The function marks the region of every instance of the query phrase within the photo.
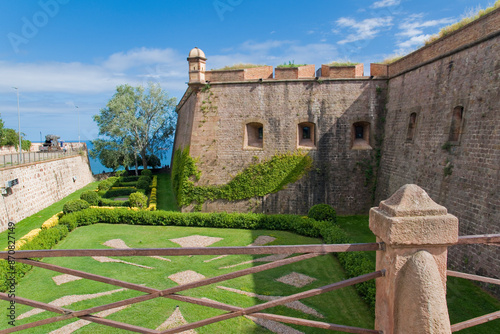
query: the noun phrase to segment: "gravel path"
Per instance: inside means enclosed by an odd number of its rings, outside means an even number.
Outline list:
[[[157,326],[156,330],[161,331],[163,331],[181,326],[187,324],[187,322],[183,316],[178,306],[172,314],[167,320],[158,327]],[[189,330],[185,331],[179,333],[181,334],[196,334],[197,332],[193,330]]]
[[[304,334],[304,333],[293,328],[276,321],[265,319],[256,318],[251,316],[244,316],[247,318],[251,320],[257,324],[275,333],[280,334]]]
[[[62,327],[56,330],[50,332],[49,334],[70,334],[79,329],[91,323],[93,323],[92,322],[85,320],[78,320]],[[126,305],[128,306],[124,306],[104,311],[94,314],[96,316],[102,318],[104,318],[112,314],[122,310],[126,308],[131,305]]]
[[[106,263],[110,262],[128,264],[126,265],[131,265],[143,268],[150,269],[155,269],[152,267],[146,266],[138,264],[125,261],[117,259],[115,259],[103,256],[93,256],[92,258],[97,261],[102,263]]]
[[[94,299],[102,296],[109,295],[126,290],[128,290],[124,288],[113,290],[93,294],[75,295],[70,295],[59,298],[47,304],[60,307],[72,304],[81,301],[85,300]],[[31,310],[18,316],[16,320],[20,320],[40,313],[45,312],[45,310],[35,308]]]
[[[126,245],[126,244],[123,240],[119,239],[113,239],[105,242],[103,245],[113,248],[118,249],[129,249],[130,247]],[[171,260],[170,259],[158,256],[149,256],[149,257],[165,261],[171,262]]]
[[[168,278],[175,282],[179,284],[185,284],[198,281],[205,279],[205,276],[196,272],[191,270],[186,270],[188,271],[179,272],[175,274],[168,276]]]
[[[304,286],[309,284],[317,279],[306,275],[294,272],[276,279],[276,281],[290,285],[300,288]]]
[[[171,241],[178,244],[182,247],[206,247],[211,245],[221,240],[223,240],[223,238],[212,237],[206,236],[197,235],[193,235],[191,236],[173,239],[168,239]]]
[[[269,236],[258,236],[254,242],[247,246],[262,246],[271,242],[275,240],[276,238]],[[205,263],[220,259],[227,257],[229,255],[223,255],[210,259],[204,261]]]
[[[59,285],[73,281],[82,279],[83,278],[67,274],[64,274],[60,275],[52,277],[53,281],[57,284],[55,285]]]
[[[319,318],[324,318],[324,316],[320,313],[314,309],[306,305],[299,301],[289,302],[283,305],[287,307],[308,314],[315,316]],[[221,286],[217,286],[217,288],[247,296],[257,298],[264,301],[270,301],[282,298],[282,296],[275,296],[261,295],[251,292],[244,291],[232,288]]]
[[[262,262],[273,262],[279,260],[281,260],[287,257],[292,254],[274,254],[268,256],[255,259],[247,261],[232,265],[221,267],[218,269],[224,269],[231,268],[251,263]]]

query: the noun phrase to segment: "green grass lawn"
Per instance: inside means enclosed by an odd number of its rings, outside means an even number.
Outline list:
[[[65,203],[70,200],[79,199],[82,192],[90,190],[93,190],[97,188],[98,182],[93,182],[78,190],[59,201],[42,210],[37,213],[30,216],[24,219],[17,223],[15,231],[17,240],[23,236],[33,229],[40,228],[43,223],[48,219],[54,215],[62,210]],[[0,233],[0,246],[2,250],[7,246],[7,231],[3,231],[5,232]]]
[[[157,210],[175,211],[179,211],[174,196],[171,183],[171,174],[157,174],[158,179],[157,196]]]
[[[180,247],[168,239],[197,235],[224,238],[211,246],[242,246],[250,244],[261,234],[277,238],[272,244],[311,244],[322,243],[319,239],[309,238],[282,231],[249,230],[179,227],[115,225],[97,224],[78,228],[57,245],[57,249],[96,248],[108,248],[102,244],[110,239],[121,239],[131,248]],[[335,257],[330,254],[259,273],[179,293],[191,296],[204,297],[221,302],[242,307],[248,307],[264,302],[255,298],[220,289],[216,286],[223,286],[264,295],[281,296],[288,295],[340,281],[344,279],[343,271]],[[211,277],[257,265],[249,264],[227,269],[218,268],[247,261],[256,257],[245,255],[234,255],[206,263],[202,261],[216,256],[170,257],[172,263],[148,257],[117,257],[123,260],[155,268],[153,269],[140,268],[120,263],[101,263],[91,258],[46,258],[47,262],[148,286],[163,289],[178,285],[167,277],[184,270],[193,270],[207,277]],[[265,311],[290,316],[373,329],[373,319],[370,311],[351,286],[304,300],[303,303],[324,315],[324,319],[282,306],[275,307]],[[106,318],[155,329],[169,317],[177,304],[189,323],[226,312],[163,298],[159,298],[147,302],[135,304]],[[34,267],[21,281],[16,291],[17,295],[44,302],[49,302],[61,297],[74,294],[90,294],[118,289],[114,286],[87,280],[74,281],[58,286],[50,279],[60,273]],[[246,318],[240,317],[196,329],[198,333],[271,333]],[[143,293],[127,290],[114,294],[72,304],[64,307],[73,310],[77,310],[136,296]],[[313,282],[300,289],[274,280],[292,272],[296,272],[317,278]],[[128,332],[90,323],[75,333],[124,333]],[[48,333],[72,321],[67,321],[46,325],[36,330],[22,331],[21,333]],[[18,321],[16,325],[39,320],[55,315],[44,312]],[[300,330],[306,333],[333,333],[325,330],[296,326]],[[32,308],[17,303],[16,315],[21,315]],[[7,328],[6,320],[1,320],[0,329]],[[4,310],[7,304],[2,301],[0,307]]]
[[[448,277],[447,282],[447,301],[449,310],[450,320],[452,324],[457,323],[500,310],[500,301],[493,297],[469,280],[452,277]],[[342,227],[354,242],[362,243],[375,242],[375,236],[369,228],[368,221],[368,216],[361,216],[341,216],[337,217],[338,224]],[[500,333],[500,319],[484,324],[460,331],[460,333],[469,334],[487,334]],[[369,252],[370,257],[375,263],[375,252]]]

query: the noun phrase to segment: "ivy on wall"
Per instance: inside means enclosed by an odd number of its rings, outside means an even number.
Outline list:
[[[283,189],[289,184],[297,181],[312,167],[312,159],[306,153],[299,151],[292,153],[277,154],[268,160],[260,163],[254,163],[239,173],[230,181],[227,184],[215,186],[198,186],[194,183],[200,179],[201,174],[196,165],[196,160],[189,155],[189,146],[182,150],[177,150],[174,155],[174,160],[172,174],[173,187],[177,200],[179,206],[185,206],[195,202],[197,203],[197,209],[201,209],[201,205],[207,200],[212,200],[223,199],[231,201],[243,200],[278,192]]]

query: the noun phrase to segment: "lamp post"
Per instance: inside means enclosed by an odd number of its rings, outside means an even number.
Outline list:
[[[16,89],[17,99],[18,118],[18,122],[19,140],[19,163],[22,163],[22,143],[21,136],[20,121],[20,117],[19,98],[19,91],[17,87],[13,87],[11,88]]]
[[[77,109],[78,115],[78,133],[79,145],[79,149],[81,144],[80,141],[80,117],[79,108],[76,104],[75,107]]]

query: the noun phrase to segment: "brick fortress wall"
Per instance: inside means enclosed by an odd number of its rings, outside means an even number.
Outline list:
[[[18,178],[19,184],[12,187],[8,195],[3,195],[1,201],[4,201],[0,206],[0,231],[6,230],[8,221],[17,222],[47,207],[56,202],[93,181],[93,178],[87,156],[76,155],[69,157],[28,164],[17,167],[0,168],[0,184],[3,186],[6,181]]]
[[[500,11],[497,10],[452,35],[408,56],[398,64],[389,66],[389,73],[404,73],[390,78],[384,143],[383,147],[377,201],[387,198],[401,186],[408,183],[417,184],[426,190],[436,202],[448,208],[449,212],[459,217],[460,235],[500,233],[500,109],[500,90],[499,33],[492,34],[491,28],[499,28]],[[495,246],[474,245],[450,248],[449,263],[451,268],[492,277],[500,277],[500,253]],[[463,116],[458,141],[450,141],[453,114],[456,107],[463,107]],[[407,140],[411,113],[417,114],[413,139]],[[440,52],[450,52],[442,56],[430,62]],[[420,61],[425,63],[419,67],[413,67]],[[483,39],[478,43],[474,43],[474,39]],[[500,296],[500,291],[497,286],[496,294]],[[412,71],[407,71],[405,67],[410,67]]]

